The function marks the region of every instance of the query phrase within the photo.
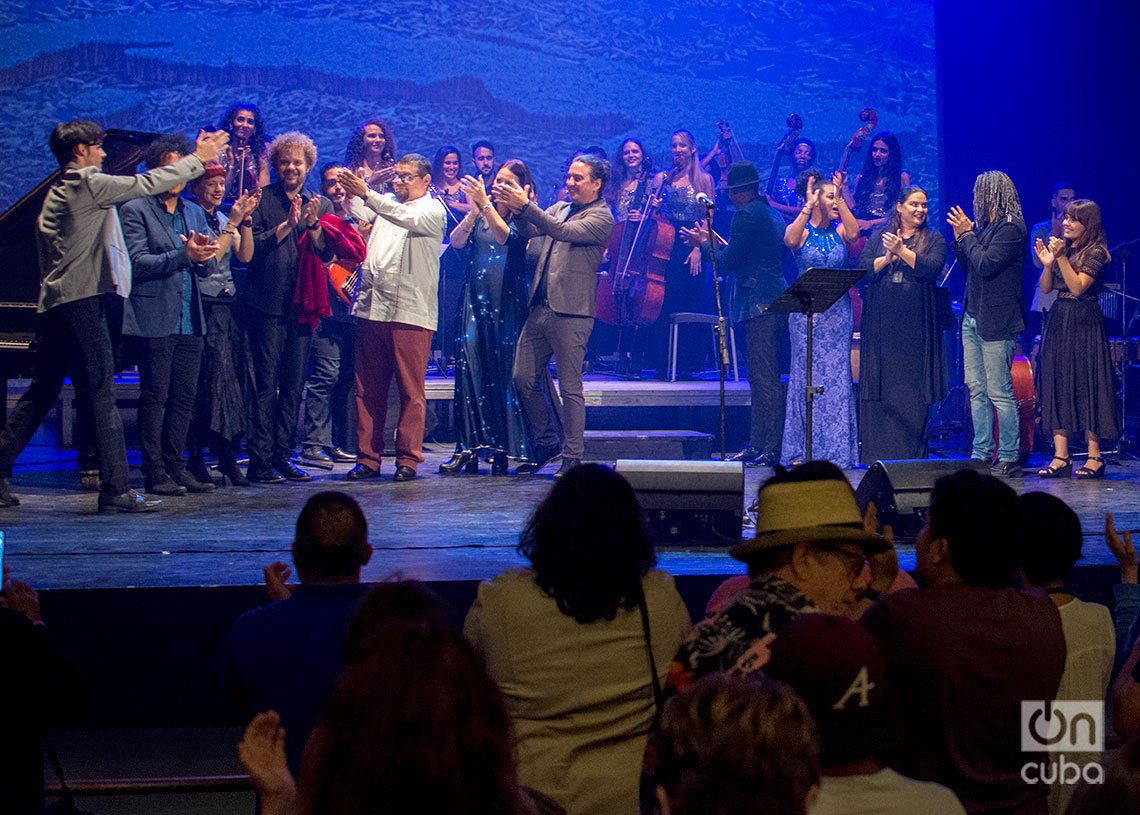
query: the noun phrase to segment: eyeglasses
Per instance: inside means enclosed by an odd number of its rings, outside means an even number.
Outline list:
[[[843,561],[847,564],[847,572],[853,580],[862,572],[866,559],[864,555],[833,546],[822,545],[818,547],[822,551],[835,556]]]
[[[395,180],[396,179],[404,183],[408,183],[415,179],[421,178],[424,176],[410,173],[397,173],[395,176]]]

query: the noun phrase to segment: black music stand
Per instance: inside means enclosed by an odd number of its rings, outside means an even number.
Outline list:
[[[865,275],[865,269],[810,268],[765,309],[765,313],[803,313],[806,318],[806,369],[805,460],[812,460],[813,410],[813,401],[816,394],[822,393],[824,389],[813,385],[813,315],[827,311],[856,283]]]

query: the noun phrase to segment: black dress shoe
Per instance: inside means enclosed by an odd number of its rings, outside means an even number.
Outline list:
[[[20,502],[19,498],[11,493],[8,482],[6,478],[0,477],[0,508],[4,508],[18,506]]]
[[[580,459],[572,459],[563,457],[560,468],[553,476],[556,481],[562,478],[573,469],[581,464]]]
[[[379,475],[379,470],[373,469],[359,462],[357,465],[350,469],[346,475],[346,479],[355,481],[378,477]]]
[[[516,468],[516,474],[521,475],[531,475],[536,473],[552,461],[560,456],[561,452],[556,449],[548,449],[537,453],[534,458],[530,459],[519,464]]]
[[[1013,478],[1020,478],[1022,475],[1022,468],[1017,461],[1000,461],[990,466],[991,474],[998,477]]]
[[[273,461],[272,465],[273,469],[288,481],[293,482],[306,482],[311,480],[310,475],[293,464],[290,459]]]
[[[329,470],[333,469],[334,465],[334,460],[322,447],[316,446],[306,446],[303,450],[301,456],[302,460],[315,466],[322,469]]]
[[[181,470],[168,473],[170,478],[177,484],[185,488],[187,492],[199,494],[213,491],[216,487],[212,479],[205,481],[200,480],[186,470]]]
[[[215,481],[203,459],[193,459],[188,462],[186,470],[196,481],[203,483],[216,485]]]
[[[101,492],[98,497],[98,512],[115,511],[133,513],[148,512],[156,509],[163,502],[159,500],[148,500],[134,490],[129,490],[118,495],[111,495]]]
[[[396,482],[404,482],[412,480],[416,478],[416,470],[408,466],[398,466],[393,479]]]
[[[166,496],[182,496],[188,493],[187,487],[177,483],[168,475],[164,473],[159,476],[151,478],[147,478],[145,484],[145,490],[148,494]]]
[[[334,445],[329,452],[329,455],[334,462],[339,463],[353,463],[357,462],[357,455],[344,450]]]
[[[247,472],[247,477],[250,482],[266,484],[273,484],[284,483],[285,479],[272,468],[263,464],[252,464],[251,462]]]
[[[727,458],[728,461],[737,462],[742,462],[746,465],[752,464],[758,461],[761,456],[761,451],[755,447],[747,446],[737,453],[732,455]]]

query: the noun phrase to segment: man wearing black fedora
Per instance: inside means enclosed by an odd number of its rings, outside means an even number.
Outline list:
[[[828,472],[834,465],[806,465],[790,472],[782,472],[767,481],[759,490],[756,535],[729,550],[733,557],[748,564],[749,586],[737,595],[719,612],[695,625],[671,664],[667,683],[671,691],[682,691],[698,677],[717,672],[749,673],[762,667],[767,658],[769,644],[774,636],[800,614],[822,612],[850,617],[859,614],[861,598],[870,585],[862,570],[867,559],[893,549],[890,540],[866,531],[851,487],[837,470],[838,479]],[[886,592],[896,575],[888,569],[875,569],[871,588]]]
[[[780,377],[778,353],[781,333],[787,330],[786,314],[767,314],[764,310],[785,288],[784,266],[786,251],[783,241],[784,221],[759,192],[760,179],[755,165],[750,162],[739,162],[730,166],[727,175],[727,194],[735,209],[727,245],[718,238],[717,269],[735,279],[732,320],[745,326],[747,371],[751,394],[751,428],[748,446],[732,458],[748,464],[770,466],[778,463],[782,439],[785,397]],[[682,235],[690,244],[701,247],[703,253],[709,254],[709,237],[705,229],[682,230]]]

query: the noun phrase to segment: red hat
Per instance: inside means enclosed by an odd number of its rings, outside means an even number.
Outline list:
[[[808,706],[819,725],[823,764],[827,766],[871,757],[901,741],[901,710],[897,696],[887,684],[885,660],[878,642],[859,623],[831,615],[810,613],[800,615],[778,633],[771,647],[771,659],[764,668],[765,673],[790,685]]]

